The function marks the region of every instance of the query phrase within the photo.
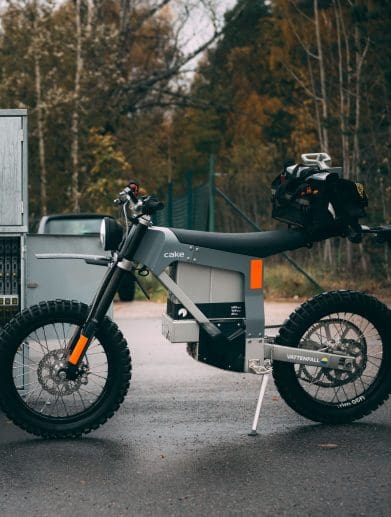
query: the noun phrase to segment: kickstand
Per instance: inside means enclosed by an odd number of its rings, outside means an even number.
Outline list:
[[[262,381],[259,394],[256,408],[253,422],[252,429],[250,433],[248,433],[248,436],[256,436],[257,434],[257,428],[262,404],[266,389],[270,374],[270,369],[261,374],[262,376]]]

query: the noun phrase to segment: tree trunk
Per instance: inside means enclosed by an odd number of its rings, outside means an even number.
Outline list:
[[[80,12],[80,0],[75,0],[75,11],[76,33],[76,67],[74,93],[74,104],[72,116],[71,131],[72,142],[71,149],[72,173],[72,184],[71,191],[72,199],[71,204],[73,212],[79,212],[80,210],[79,172],[79,132],[80,90],[81,76],[83,64],[81,55],[82,49],[81,19]]]
[[[131,0],[120,0],[120,34],[122,38],[128,29],[129,25],[130,2],[130,1]]]
[[[321,132],[322,138],[320,143],[322,152],[329,153],[329,141],[327,124],[328,116],[328,103],[326,79],[325,67],[321,35],[319,14],[318,5],[318,0],[314,0],[314,7],[315,27],[317,47],[317,51],[319,66],[319,72],[321,96],[322,119],[321,120]],[[324,242],[323,251],[323,260],[331,266],[333,263],[333,258],[332,243],[329,239]]]
[[[329,152],[329,148],[328,129],[326,125],[328,117],[328,102],[327,97],[326,78],[322,44],[321,37],[320,24],[318,6],[318,0],[314,0],[314,6],[315,24],[317,47],[317,51],[319,62],[320,85],[321,91],[322,120],[322,132],[323,138],[321,143],[322,147],[321,150],[327,153]]]
[[[367,257],[365,252],[364,247],[362,243],[360,243],[359,246],[360,258],[362,271],[365,273],[368,273],[369,268],[368,267],[368,262]]]
[[[387,221],[388,220],[387,215],[387,207],[385,193],[385,184],[383,176],[381,176],[380,179],[380,188],[382,207],[383,217],[383,221]],[[386,242],[384,245],[384,255],[385,269],[387,281],[391,280],[391,272],[389,268],[389,246]]]
[[[338,1],[338,5],[334,3],[334,7],[336,22],[336,27],[338,50],[338,75],[339,83],[338,87],[339,91],[340,111],[340,125],[343,167],[343,175],[345,178],[349,178],[350,172],[350,159],[349,148],[348,125],[349,110],[348,101],[349,93],[347,90],[345,82],[345,74],[347,78],[346,82],[350,83],[350,70],[348,65],[344,66],[342,43],[342,35],[341,33],[344,28],[344,24],[342,12],[340,8],[340,4]],[[345,39],[345,46],[346,44],[346,37]]]
[[[340,115],[340,125],[343,165],[343,176],[348,179],[350,178],[351,164],[349,133],[350,103],[350,88],[351,80],[350,57],[349,40],[347,36],[343,15],[339,0],[334,6],[336,24],[338,55],[338,67]],[[353,252],[352,243],[346,239],[345,242],[347,272],[351,272],[353,267]],[[342,34],[344,38],[346,62],[344,64],[342,42]]]
[[[353,139],[353,170],[355,175],[355,179],[359,181],[361,174],[361,154],[359,138],[361,110],[361,76],[362,68],[368,48],[369,40],[367,40],[365,48],[361,51],[359,27],[356,25],[354,29],[355,57],[356,72],[355,103],[355,121]],[[361,265],[364,272],[368,272],[368,265],[363,246],[360,244],[359,248]]]
[[[45,152],[45,141],[44,136],[45,116],[42,98],[41,63],[40,65],[41,47],[41,29],[39,25],[41,14],[37,1],[34,1],[34,8],[35,12],[33,26],[33,34],[32,45],[34,65],[35,83],[36,108],[37,114],[37,122],[38,144],[40,170],[39,174],[40,178],[40,203],[41,215],[47,215],[47,174]]]
[[[319,142],[322,142],[323,137],[322,130],[321,116],[320,115],[318,103],[315,83],[310,56],[307,53],[307,62],[310,79],[311,87],[313,94],[315,113],[315,117]]]
[[[39,154],[40,174],[40,195],[41,215],[47,215],[47,174],[45,154],[44,126],[45,122],[44,108],[42,102],[41,79],[40,61],[38,55],[38,49],[35,47],[34,59],[35,81],[36,98],[37,120]]]
[[[367,40],[365,48],[361,51],[359,27],[356,25],[354,29],[355,59],[356,73],[355,98],[355,120],[353,136],[353,169],[356,180],[358,180],[360,176],[360,165],[361,160],[359,138],[361,108],[361,76],[362,68],[367,51],[368,50],[369,40]]]
[[[93,0],[87,0],[86,7],[87,5],[87,10],[86,29],[86,33],[87,37],[91,35],[92,29],[93,12],[94,10]]]
[[[351,241],[347,239],[345,239],[346,245],[346,271],[350,276],[353,272],[353,249]]]

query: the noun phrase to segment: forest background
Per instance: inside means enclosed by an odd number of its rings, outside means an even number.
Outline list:
[[[165,193],[168,182],[172,182],[177,196],[186,189],[186,174],[191,170],[195,186],[206,182],[211,152],[216,158],[216,184],[258,225],[268,229],[277,225],[271,221],[270,184],[288,158],[298,162],[301,152],[327,151],[332,157],[334,165],[343,165],[344,177],[365,183],[369,199],[367,223],[391,222],[391,166],[391,1],[382,0],[239,0],[220,20],[213,0],[191,2],[130,0],[15,0],[4,3],[1,11],[0,56],[0,107],[29,109],[29,183],[30,215],[33,225],[43,214],[86,211],[110,213],[116,192],[132,177],[140,179],[147,192]],[[355,247],[344,239],[334,239],[292,255],[326,287],[351,287],[391,293],[389,248],[367,241]],[[277,259],[271,260],[269,290],[278,295],[308,295],[308,284]],[[250,229],[221,199],[217,204],[216,221],[219,231],[246,231]],[[198,44],[184,44],[183,32],[190,22],[196,28],[200,5],[209,18],[211,30]]]

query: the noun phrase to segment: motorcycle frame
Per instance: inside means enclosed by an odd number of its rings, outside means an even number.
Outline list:
[[[69,346],[71,354],[79,347],[82,353],[76,353],[76,361],[69,361],[75,366],[79,365],[97,326],[105,315],[113,299],[122,276],[128,272],[133,272],[140,265],[147,268],[162,284],[166,289],[172,293],[193,317],[195,321],[209,333],[220,332],[217,328],[197,306],[191,299],[191,293],[187,293],[167,274],[166,269],[176,262],[188,263],[237,272],[243,276],[243,295],[245,306],[245,349],[244,372],[258,373],[273,360],[346,371],[350,371],[353,366],[353,357],[294,347],[277,345],[272,338],[265,339],[265,327],[263,277],[263,262],[262,258],[208,248],[180,242],[171,229],[151,225],[149,217],[145,216],[132,227],[109,269],[104,277],[91,305],[88,317],[79,335],[75,335]],[[83,259],[90,264],[104,265],[107,257],[88,256],[77,254],[40,254],[36,258],[45,259],[58,258]]]
[[[276,360],[301,364],[324,367],[349,371],[353,364],[353,357],[331,354],[292,347],[281,346],[273,342],[265,342],[265,324],[263,278],[264,263],[262,258],[197,246],[193,244],[184,244],[179,241],[171,229],[163,227],[150,227],[146,233],[134,255],[136,261],[146,266],[179,301],[193,317],[200,326],[212,323],[192,300],[190,293],[186,293],[165,271],[173,262],[187,263],[238,272],[243,276],[243,295],[245,306],[245,352],[244,371],[247,372],[255,368],[264,366],[265,360]]]

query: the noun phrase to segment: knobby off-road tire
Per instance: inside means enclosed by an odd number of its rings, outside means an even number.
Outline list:
[[[349,291],[335,291],[318,295],[298,308],[283,325],[276,340],[278,344],[341,354],[341,352],[355,357],[353,372],[347,373],[315,366],[306,366],[277,361],[273,362],[273,374],[276,386],[281,396],[293,410],[311,420],[329,424],[349,423],[371,413],[385,401],[391,392],[391,311],[374,297],[359,292]]]
[[[11,320],[0,333],[0,405],[8,417],[17,425],[28,432],[47,438],[65,438],[76,437],[96,429],[110,418],[119,407],[127,392],[131,376],[131,362],[127,344],[116,324],[106,317],[97,331],[82,363],[85,368],[85,374],[74,381],[63,380],[56,374],[63,363],[63,351],[72,335],[86,320],[88,309],[87,305],[73,301],[58,300],[41,303],[28,308]]]

